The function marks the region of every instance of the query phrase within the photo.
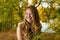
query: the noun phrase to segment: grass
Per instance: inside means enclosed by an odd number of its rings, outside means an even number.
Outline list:
[[[0,32],[0,40],[17,40],[17,37],[16,37],[16,32],[11,32],[11,31],[8,31],[8,32]],[[40,39],[39,40],[60,40],[60,34],[42,33],[42,34],[40,34],[40,36],[39,35]],[[37,40],[35,39],[35,40]],[[38,37],[38,36],[37,36]],[[36,37],[35,37],[36,38]]]
[[[48,33],[43,33],[39,36],[41,36],[41,40],[60,40],[60,34],[56,34]]]

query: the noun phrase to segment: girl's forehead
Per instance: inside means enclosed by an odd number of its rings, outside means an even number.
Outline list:
[[[26,12],[32,12],[31,9],[26,9],[25,13]]]
[[[28,10],[32,11],[31,10],[30,8],[27,8],[26,11]]]

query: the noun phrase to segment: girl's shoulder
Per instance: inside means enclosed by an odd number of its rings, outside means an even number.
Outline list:
[[[21,23],[18,23],[18,27],[22,27],[23,26],[23,22],[19,22]]]
[[[23,23],[24,22],[19,22],[18,25],[22,25]]]

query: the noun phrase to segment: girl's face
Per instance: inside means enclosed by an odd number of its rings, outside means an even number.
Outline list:
[[[33,14],[31,10],[30,9],[26,9],[25,14],[25,19],[30,23],[32,23],[33,19]]]

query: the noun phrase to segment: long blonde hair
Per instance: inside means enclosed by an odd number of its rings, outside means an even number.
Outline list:
[[[41,27],[42,27],[40,23],[39,17],[37,9],[33,6],[29,6],[24,10],[29,9],[31,10],[33,15],[34,15],[34,18],[32,24],[29,24],[24,17],[24,23],[23,21],[24,25],[23,30],[24,28],[26,32],[30,32],[30,31],[34,33],[35,32],[41,31]]]

